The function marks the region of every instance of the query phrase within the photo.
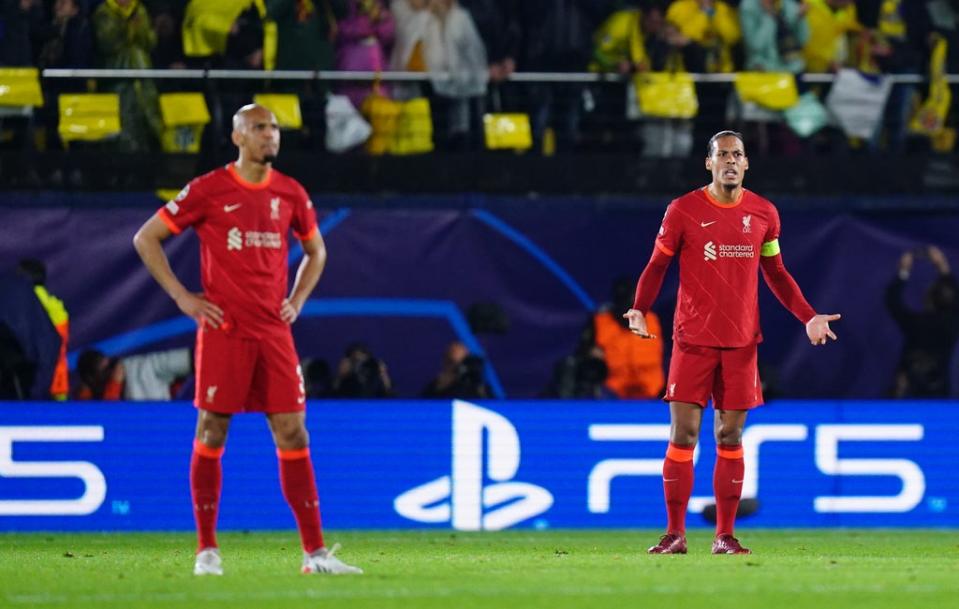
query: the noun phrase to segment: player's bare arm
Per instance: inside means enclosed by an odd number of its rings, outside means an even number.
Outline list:
[[[806,329],[807,335],[813,346],[826,345],[827,338],[834,340],[838,340],[836,334],[830,329],[829,322],[840,320],[841,314],[818,314],[806,323]]]
[[[302,242],[304,256],[298,268],[290,296],[282,302],[280,312],[281,319],[290,325],[296,320],[306,301],[318,282],[325,266],[327,257],[327,251],[322,237],[318,231],[309,239]]]
[[[630,309],[622,316],[629,321],[629,328],[631,332],[642,338],[649,339],[656,338],[656,335],[649,333],[647,327],[644,315],[641,311],[634,309]]]
[[[162,247],[162,242],[173,234],[156,213],[136,233],[133,240],[134,246],[146,267],[154,278],[174,301],[182,312],[198,322],[205,321],[215,328],[223,322],[223,311],[216,305],[206,300],[200,295],[192,294],[177,278],[170,267],[168,259]]]

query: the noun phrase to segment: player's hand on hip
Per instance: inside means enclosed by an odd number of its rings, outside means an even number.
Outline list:
[[[820,314],[815,316],[806,323],[806,329],[808,338],[814,346],[826,344],[827,339],[837,340],[837,336],[832,331],[829,326],[829,322],[839,320],[842,316],[839,314]]]
[[[635,309],[630,309],[622,316],[629,321],[629,328],[631,332],[642,338],[656,338],[656,336],[649,333],[646,324],[645,318],[643,313]]]
[[[224,317],[223,311],[215,304],[205,299],[202,294],[194,294],[186,292],[175,301],[182,312],[195,320],[199,323],[207,323],[214,328],[218,328],[223,323]]]
[[[294,323],[298,317],[299,311],[289,299],[284,299],[281,304],[280,311],[280,316],[283,321],[288,324]]]

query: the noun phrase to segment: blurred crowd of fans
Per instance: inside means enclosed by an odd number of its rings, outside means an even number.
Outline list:
[[[685,156],[703,135],[728,121],[729,85],[706,84],[698,87],[699,107],[692,120],[648,120],[630,130],[622,122],[636,103],[622,94],[624,88],[582,83],[507,83],[513,72],[607,72],[627,76],[652,72],[726,73],[740,71],[795,74],[836,72],[847,67],[865,74],[929,74],[932,61],[944,72],[958,72],[959,48],[956,0],[391,0],[4,0],[0,31],[0,64],[46,68],[203,68],[288,70],[413,71],[429,75],[422,83],[338,82],[332,88],[369,116],[376,111],[375,99],[408,100],[424,96],[431,101],[436,147],[451,149],[478,147],[483,113],[507,109],[527,113],[536,144],[554,151],[598,145],[627,131],[648,156]],[[157,150],[163,126],[157,104],[157,83],[147,80],[105,81],[101,88],[120,93],[124,148]],[[883,127],[860,144],[867,149],[902,150],[924,89],[916,84],[895,84],[884,103]],[[271,87],[299,93],[306,117],[304,129],[317,135],[325,130],[326,84],[275,81]],[[763,149],[801,147],[809,128],[793,133],[763,125],[757,135]],[[89,85],[84,82],[51,86],[45,81],[46,94]],[[813,92],[823,101],[828,87],[810,88],[799,80],[799,94]],[[818,144],[837,147],[828,129]],[[233,91],[248,100],[249,87]],[[951,139],[939,148],[953,148]]]

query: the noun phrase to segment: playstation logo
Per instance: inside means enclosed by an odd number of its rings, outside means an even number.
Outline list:
[[[520,442],[515,428],[509,420],[495,412],[464,401],[454,400],[452,407],[452,452],[451,475],[446,475],[402,493],[393,501],[396,512],[405,518],[423,523],[451,523],[455,530],[469,531],[505,529],[544,512],[553,505],[553,494],[540,486],[512,480],[520,466]]]

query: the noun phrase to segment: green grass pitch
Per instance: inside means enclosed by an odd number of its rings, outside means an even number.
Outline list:
[[[221,578],[192,576],[193,536],[185,533],[35,534],[0,533],[0,607],[7,608],[242,608],[347,607],[351,609],[502,607],[506,608],[665,607],[794,609],[869,608],[959,608],[959,530],[765,530],[743,529],[739,536],[755,553],[750,556],[710,556],[711,531],[695,530],[689,533],[690,554],[683,556],[647,556],[644,549],[659,539],[654,531],[513,531],[494,533],[463,533],[447,531],[380,532],[328,531],[328,542],[342,542],[341,558],[366,569],[363,576],[299,575],[300,552],[295,532],[221,533],[220,540],[226,574]]]

